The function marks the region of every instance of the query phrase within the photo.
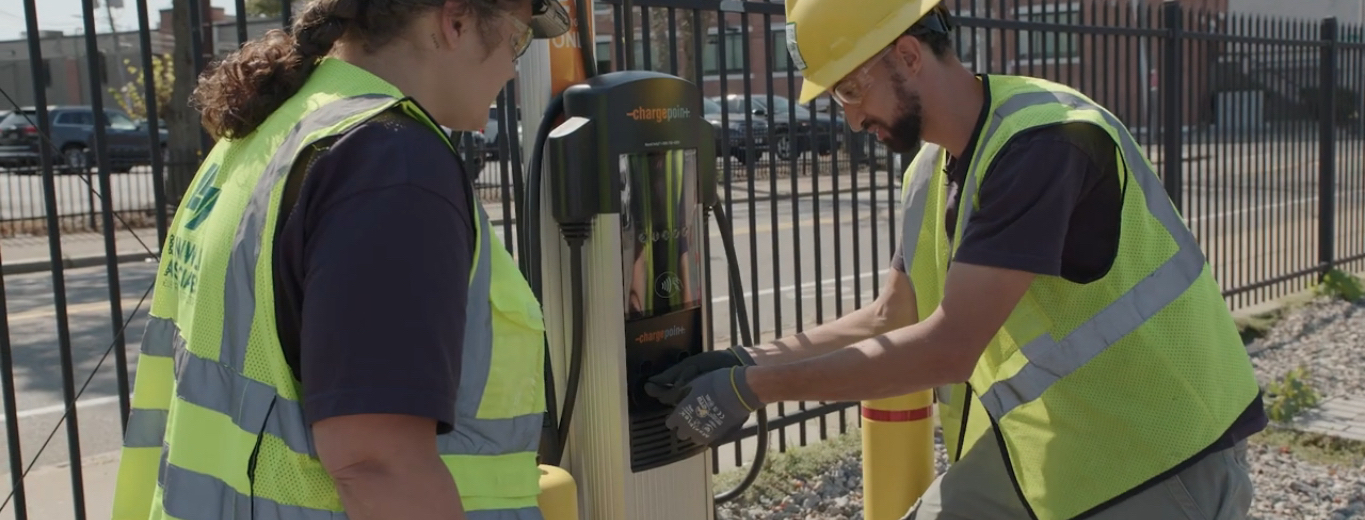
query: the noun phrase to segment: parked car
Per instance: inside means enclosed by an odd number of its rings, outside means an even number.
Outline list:
[[[486,157],[491,160],[499,160],[501,151],[505,148],[504,142],[507,138],[507,134],[501,131],[501,126],[499,121],[500,111],[495,105],[489,108],[489,117],[488,122],[482,131],[484,138]],[[520,110],[514,115],[509,113],[508,118],[515,121],[517,128],[517,139],[522,140],[529,138],[523,132],[520,116]],[[511,146],[520,146],[519,142]]]
[[[477,132],[456,132],[449,128],[441,127],[455,144],[457,153],[464,158],[466,171],[477,178],[481,173],[486,163],[487,159],[485,152],[487,148],[487,140],[484,134]]]
[[[787,160],[813,150],[822,155],[828,155],[842,146],[847,127],[842,117],[825,114],[815,114],[805,107],[793,103],[786,97],[773,95],[772,108],[768,106],[768,94],[730,94],[722,100],[718,97],[710,98],[724,104],[731,114],[752,114],[755,119],[762,118],[766,121],[771,120],[772,128],[772,150],[780,160]]]
[[[704,117],[715,129],[716,140],[715,151],[718,157],[726,153],[725,144],[729,146],[729,154],[741,163],[754,162],[761,158],[763,153],[769,150],[771,137],[769,127],[766,120],[759,118],[751,118],[751,125],[743,113],[735,113],[723,114],[724,108],[713,99],[703,98]]]
[[[84,172],[96,164],[95,149],[95,125],[97,119],[103,124],[110,170],[115,173],[126,173],[136,166],[150,165],[153,152],[165,155],[168,132],[160,128],[158,143],[151,143],[144,124],[136,123],[123,112],[115,109],[105,109],[98,119],[90,106],[54,106],[48,108],[51,133],[49,140],[43,140],[33,123],[38,115],[35,107],[23,107],[0,120],[0,166],[9,167],[35,166],[40,163],[40,153],[48,152],[54,163],[69,171]]]

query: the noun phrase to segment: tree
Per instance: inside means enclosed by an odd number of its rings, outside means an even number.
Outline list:
[[[708,11],[700,11],[701,27],[697,28],[692,10],[673,9],[673,23],[670,24],[670,8],[652,7],[649,13],[649,30],[655,41],[650,43],[651,60],[656,67],[667,71],[671,69],[673,74],[698,84],[700,79],[697,75],[697,70],[694,40],[714,24],[716,13]],[[672,67],[670,62],[674,52],[669,42],[675,38],[678,46],[676,67]],[[676,28],[676,38],[667,37],[671,26]],[[636,68],[643,68],[643,64],[637,58]],[[703,49],[708,48],[703,41]]]
[[[193,34],[189,10],[191,1],[201,2],[201,6],[207,7],[208,2],[201,0],[172,0],[172,19],[174,42],[171,67],[172,75],[170,102],[158,106],[158,112],[167,123],[169,162],[167,166],[166,187],[167,204],[173,208],[178,205],[194,176],[202,159],[201,138],[203,134],[197,112],[190,108],[189,100],[199,73],[194,55]]]
[[[109,92],[117,101],[124,112],[135,119],[147,119],[147,102],[144,97],[145,87],[144,74],[141,68],[134,65],[130,59],[124,59],[124,65],[128,75],[133,78],[118,89],[110,87]],[[175,68],[170,56],[164,55],[153,55],[153,78],[155,89],[155,106],[162,110],[171,103],[175,79],[174,72]]]
[[[246,0],[246,11],[251,15],[263,17],[279,17],[282,13],[282,8],[284,0]],[[297,1],[291,1],[291,7],[296,8],[292,11],[297,12]]]

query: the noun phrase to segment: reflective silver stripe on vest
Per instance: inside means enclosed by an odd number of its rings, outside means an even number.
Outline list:
[[[467,512],[464,514],[468,520],[543,520],[544,518],[539,508],[525,508],[505,510],[486,510]]]
[[[127,448],[155,448],[163,446],[164,434],[168,414],[167,410],[132,408],[128,418],[127,429],[124,436],[123,446]]]
[[[344,513],[281,504],[266,498],[248,496],[237,491],[224,482],[212,476],[167,464],[163,450],[161,483],[166,490],[162,504],[167,514],[173,517],[188,520],[225,520],[234,519],[269,520],[345,520],[348,516]]]
[[[491,308],[489,298],[470,298],[466,308],[466,323],[462,353],[462,366],[468,368],[463,371],[457,392],[456,419],[453,430],[437,438],[439,453],[447,455],[471,454],[476,455],[494,455],[537,450],[544,415],[537,413],[502,419],[476,419],[490,373],[486,370],[467,370],[471,368],[491,366],[493,346]],[[480,235],[479,255],[476,270],[468,289],[469,295],[490,295],[492,274],[492,230],[490,221],[481,204],[476,203],[472,206],[479,213]]]
[[[925,205],[935,171],[939,162],[939,156],[942,150],[940,146],[925,142],[919,153],[918,167],[912,172],[907,191],[903,200],[903,227],[901,245],[902,257],[908,274],[911,270],[926,211]]]
[[[1005,118],[1028,107],[1042,104],[1061,103],[1076,108],[1091,109],[1103,115],[1107,123],[1116,129],[1125,160],[1143,190],[1148,211],[1162,224],[1178,246],[1178,250],[1153,272],[1059,341],[1046,333],[1020,348],[1029,362],[1010,378],[993,384],[981,395],[981,401],[989,413],[998,420],[1013,409],[1038,398],[1054,383],[1079,369],[1110,346],[1138,328],[1151,317],[1185,293],[1202,273],[1205,260],[1196,240],[1174,208],[1161,182],[1143,158],[1137,145],[1125,126],[1107,111],[1080,97],[1068,93],[1030,92],[1013,96],[996,110],[989,132],[981,142],[988,142]],[[975,162],[966,184],[968,191],[963,204],[963,221],[969,219],[975,208],[971,198],[976,188],[975,176],[978,169]]]
[[[150,316],[144,330],[141,346],[141,354],[165,357],[171,357],[173,353],[173,342],[178,339],[179,335],[172,321],[154,316]]]
[[[166,469],[166,479],[177,482],[180,487],[177,493],[167,493],[164,504],[167,513],[176,518],[226,520],[230,519],[275,520],[344,520],[349,517],[343,512],[336,512],[285,505],[262,497],[251,497],[237,492],[223,482],[211,476],[165,464],[163,458],[163,465]],[[520,508],[505,510],[486,510],[465,512],[467,520],[544,520],[539,508]]]
[[[938,167],[942,148],[938,145],[924,142],[918,155],[917,167],[910,174],[909,185],[903,198],[903,228],[900,248],[906,272],[913,282],[914,261],[918,243],[927,209],[926,204],[927,197],[933,186],[932,180]],[[933,389],[938,401],[945,404],[951,404],[951,384]]]
[[[394,97],[372,94],[340,99],[329,103],[306,116],[293,127],[267,165],[263,174],[256,184],[242,216],[234,238],[234,244],[228,264],[224,289],[224,322],[219,362],[241,373],[244,368],[247,346],[256,304],[255,299],[256,269],[262,242],[266,237],[264,227],[269,212],[271,193],[278,183],[287,176],[305,139],[315,132],[334,125],[358,113],[397,102]]]

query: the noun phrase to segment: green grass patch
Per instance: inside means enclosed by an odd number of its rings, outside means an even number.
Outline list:
[[[1320,283],[1314,289],[1317,294],[1331,297],[1354,303],[1362,300],[1365,296],[1365,281],[1354,275],[1338,269],[1334,269],[1325,274]]]
[[[791,495],[791,490],[826,472],[835,465],[850,458],[861,457],[862,444],[860,428],[851,428],[847,433],[829,438],[823,441],[816,441],[806,446],[791,447],[784,453],[777,452],[775,444],[771,444],[763,468],[751,487],[743,492],[735,501],[741,503],[754,503],[759,497],[777,500]],[[713,487],[717,493],[734,489],[744,478],[750,466],[720,472],[713,479]]]
[[[1317,407],[1321,401],[1321,396],[1310,383],[1308,371],[1301,365],[1287,373],[1280,379],[1270,383],[1266,389],[1266,395],[1267,403],[1266,410],[1270,420],[1282,423],[1290,423],[1298,415],[1304,411]]]
[[[1241,312],[1234,314],[1234,321],[1238,329],[1244,344],[1248,344],[1267,335],[1284,317],[1312,303],[1319,296],[1313,291],[1306,291],[1289,295],[1276,300],[1270,308],[1261,312],[1253,312],[1249,313]]]
[[[1365,464],[1365,442],[1356,441],[1313,432],[1305,432],[1273,424],[1265,430],[1250,438],[1249,443],[1273,448],[1292,455],[1300,460],[1321,465],[1358,468]]]

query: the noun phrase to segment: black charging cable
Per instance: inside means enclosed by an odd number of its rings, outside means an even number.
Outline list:
[[[716,218],[727,260],[728,274],[732,291],[735,296],[729,301],[737,303],[735,307],[742,346],[747,347],[753,346],[754,342],[748,321],[747,311],[734,243],[732,224],[719,199],[710,209]],[[750,487],[755,481],[764,464],[769,447],[768,422],[766,407],[761,407],[756,411],[757,419],[757,437],[758,445],[754,460],[744,478],[734,489],[714,495],[714,502],[718,505],[734,500]]]
[[[563,410],[559,410],[548,338],[545,341],[545,378],[547,413],[542,433],[541,459],[548,464],[560,467],[576,403],[581,377],[583,352],[585,348],[584,304],[573,305],[571,349]],[[551,99],[543,115],[535,137],[528,170],[524,207],[531,211],[539,211],[542,192],[543,154],[548,135],[564,112],[562,91]],[[561,233],[570,247],[571,283],[571,302],[585,302],[582,276],[583,248],[591,229],[589,223],[565,223],[560,226]],[[526,243],[526,276],[537,301],[542,301],[540,216],[537,212],[534,217],[525,217]],[[579,44],[585,79],[598,75],[594,47],[591,43],[587,5],[585,0],[575,0],[575,13]]]

